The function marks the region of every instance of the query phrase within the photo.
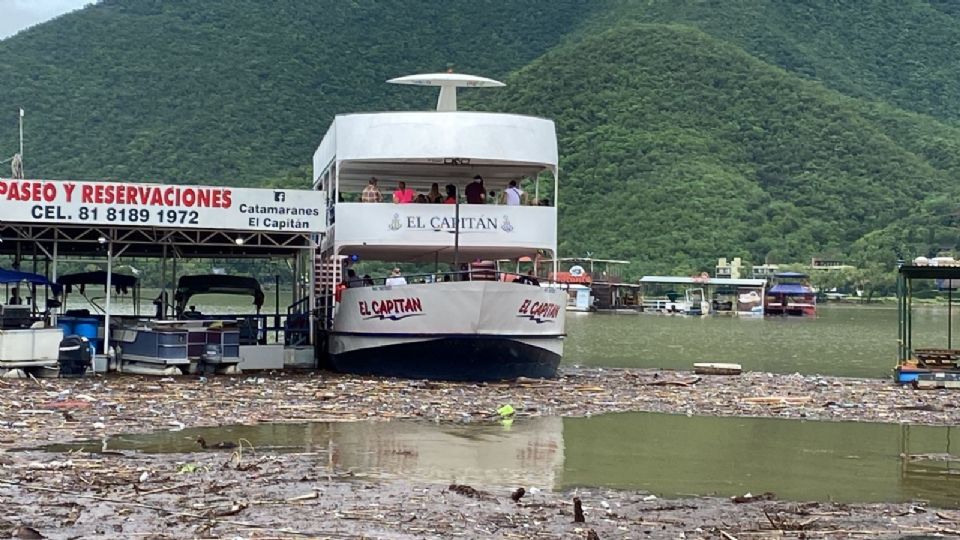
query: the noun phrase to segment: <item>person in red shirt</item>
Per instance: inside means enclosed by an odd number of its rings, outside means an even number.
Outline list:
[[[445,186],[446,196],[442,203],[446,204],[456,204],[457,200],[456,188],[453,184],[449,184]]]
[[[413,202],[415,197],[415,193],[412,189],[406,188],[405,182],[399,180],[397,190],[393,194],[393,202],[400,204],[408,204]]]

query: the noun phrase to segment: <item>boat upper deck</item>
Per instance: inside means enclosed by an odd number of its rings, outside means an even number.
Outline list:
[[[346,251],[370,259],[413,260],[445,260],[459,257],[510,258],[531,255],[540,249],[555,253],[558,185],[557,143],[554,124],[550,120],[522,115],[482,112],[430,111],[349,114],[337,116],[314,155],[315,187],[327,194],[329,225],[321,250]],[[448,186],[456,190],[460,204],[415,203],[393,204],[393,194],[400,182],[415,194],[427,196],[434,187],[446,199]],[[481,176],[486,204],[465,204],[467,186]],[[521,205],[506,205],[500,197],[513,181],[524,191]],[[362,192],[375,177],[382,202],[363,202]]]
[[[515,114],[453,111],[418,111],[350,114],[337,116],[316,151],[313,159],[315,187],[327,187],[326,191],[360,192],[372,177],[387,179],[402,178],[412,190],[428,190],[433,183],[444,184],[451,181],[463,187],[475,174],[483,175],[487,189],[502,189],[511,180],[534,177],[546,170],[557,176],[558,153],[554,122],[546,119]]]

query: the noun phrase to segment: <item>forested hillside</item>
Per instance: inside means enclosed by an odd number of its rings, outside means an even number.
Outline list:
[[[461,71],[500,77],[541,55],[586,18],[599,3],[571,0],[536,0],[508,3],[492,0],[454,0],[442,2],[417,2],[397,0],[203,0],[106,0],[0,42],[0,70],[9,82],[0,93],[0,111],[14,111],[0,120],[0,154],[8,155],[17,149],[17,106],[27,109],[25,170],[30,176],[116,178],[186,182],[245,183],[284,175],[290,170],[307,164],[334,114],[342,112],[427,107],[436,97],[420,89],[384,84],[388,78],[426,71],[441,71],[451,62]]]
[[[311,155],[334,113],[364,110],[430,108],[434,92],[383,84],[390,77],[446,68],[504,79],[508,88],[464,93],[463,107],[541,114],[557,121],[561,145],[561,254],[627,258],[637,262],[633,272],[687,272],[710,269],[718,256],[741,256],[753,262],[802,260],[817,253],[838,254],[865,266],[887,267],[897,258],[957,247],[960,152],[960,23],[960,8],[947,0],[706,2],[695,0],[569,0],[416,2],[408,0],[208,0],[106,0],[0,42],[0,67],[10,80],[0,98],[0,155],[16,151],[17,106],[26,108],[26,172],[30,176],[237,184],[294,184],[307,181]]]
[[[956,49],[960,43],[960,4],[954,0],[757,0],[734,2],[694,1],[651,1],[619,0],[601,16],[606,26],[625,19],[641,22],[681,24],[698,28],[715,38],[735,44],[761,60],[822,83],[847,95],[885,101],[907,110],[955,120],[960,118],[960,64],[956,60]]]

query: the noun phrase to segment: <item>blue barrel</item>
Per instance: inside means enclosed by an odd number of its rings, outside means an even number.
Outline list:
[[[57,326],[62,329],[64,337],[75,334],[75,326],[76,322],[74,317],[63,316],[58,318],[57,322]]]
[[[75,325],[73,331],[74,334],[87,338],[90,344],[91,350],[91,354],[95,355],[97,350],[99,321],[95,318],[79,317],[75,319]]]

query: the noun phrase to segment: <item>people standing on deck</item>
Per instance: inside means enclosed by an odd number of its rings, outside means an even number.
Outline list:
[[[345,282],[348,288],[355,288],[364,286],[363,279],[359,278],[355,270],[351,268],[347,270],[347,278]]]
[[[443,197],[439,190],[438,183],[433,183],[429,192],[426,196],[428,203],[435,204],[443,202]]]
[[[539,281],[535,275],[532,269],[527,271],[526,275],[520,275],[512,281],[516,283],[525,284],[539,286]]]
[[[361,196],[361,201],[366,203],[373,202],[378,203],[383,202],[383,197],[378,187],[378,179],[375,177],[371,177],[367,186],[363,190]]]
[[[468,204],[483,204],[486,200],[486,191],[483,183],[483,179],[480,175],[476,175],[473,180],[465,189],[465,193]]]
[[[411,189],[407,188],[405,182],[399,180],[397,190],[393,194],[393,202],[399,204],[406,204],[413,203],[415,196],[415,192]]]
[[[526,194],[517,186],[517,182],[515,180],[511,180],[507,189],[505,189],[503,193],[504,203],[509,206],[520,206],[524,201]]]
[[[457,202],[456,186],[452,184],[445,185],[446,196],[442,203],[446,204],[456,204]]]
[[[385,281],[385,285],[389,286],[393,286],[406,285],[407,283],[406,279],[402,276],[400,268],[394,268],[390,276]]]

